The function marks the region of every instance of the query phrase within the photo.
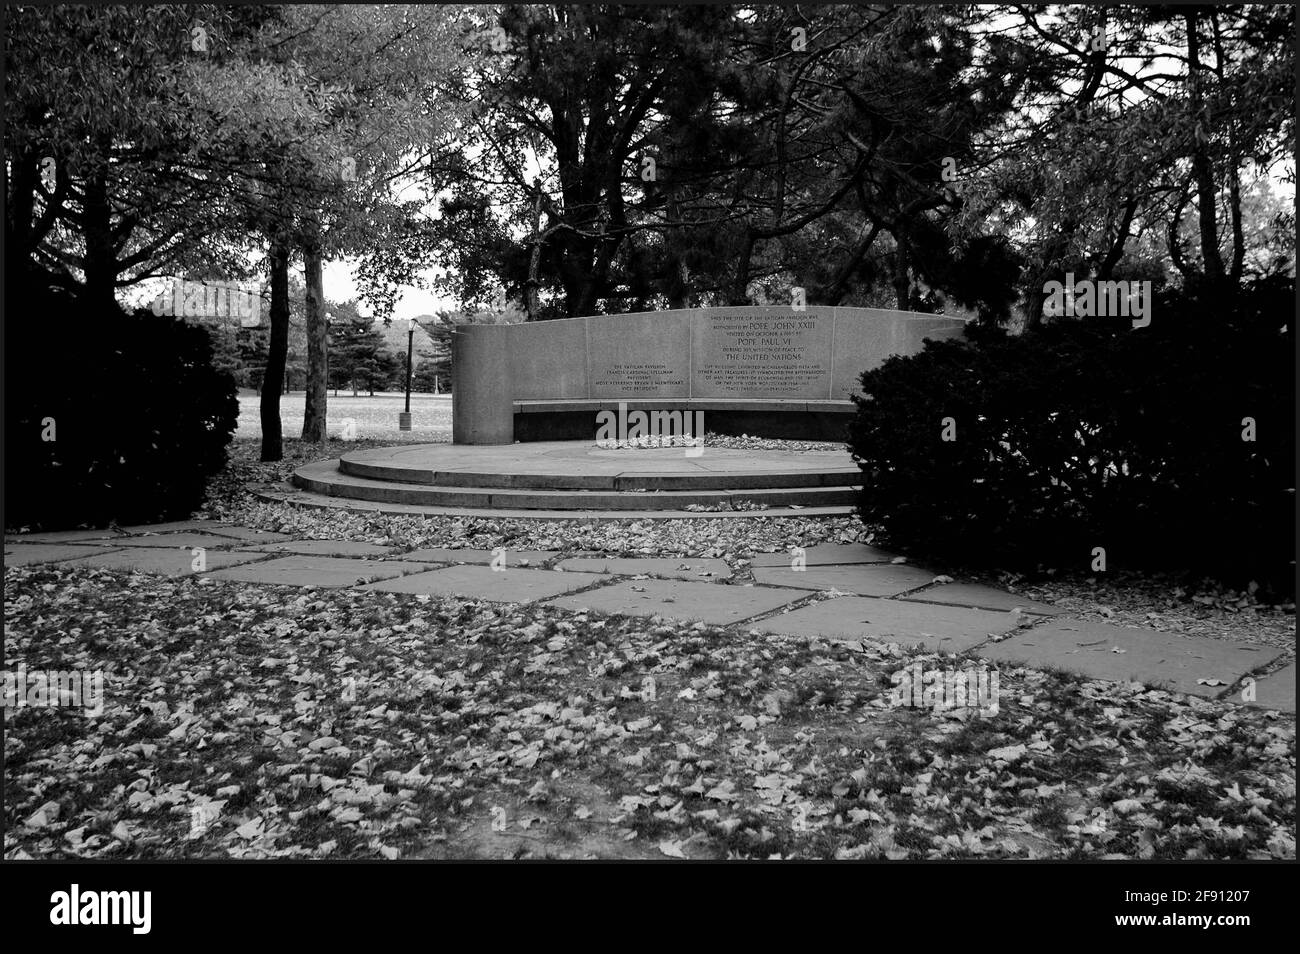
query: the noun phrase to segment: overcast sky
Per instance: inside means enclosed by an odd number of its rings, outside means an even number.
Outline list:
[[[453,310],[458,306],[452,297],[443,297],[438,292],[405,286],[400,286],[404,292],[396,305],[392,317],[397,320],[435,313],[439,309]],[[324,291],[327,301],[342,302],[357,297],[358,291],[354,281],[350,264],[344,261],[326,262],[323,268]],[[362,303],[360,308],[362,315],[372,311]],[[431,279],[434,273],[430,269],[425,275]]]

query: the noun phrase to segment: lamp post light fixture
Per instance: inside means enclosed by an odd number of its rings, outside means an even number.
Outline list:
[[[406,364],[405,410],[399,414],[399,430],[408,431],[412,430],[410,405],[413,364],[413,337],[417,322],[413,319],[408,319],[408,344]]]

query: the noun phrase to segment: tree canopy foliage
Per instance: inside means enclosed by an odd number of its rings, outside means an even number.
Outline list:
[[[101,302],[149,277],[198,269],[243,276],[268,267],[277,235],[292,256],[355,257],[365,300],[382,315],[430,267],[442,269],[441,285],[472,307],[504,289],[533,319],[661,306],[779,299],[796,284],[814,301],[938,308],[946,301],[1001,319],[1017,301],[1036,319],[1042,282],[1068,271],[1106,276],[1138,270],[1178,283],[1238,283],[1249,273],[1293,269],[1293,218],[1278,184],[1294,181],[1293,10],[1272,4],[1207,7],[1024,5],[615,6],[606,5],[403,6],[309,5],[10,8],[7,21],[7,263]]]
[[[667,307],[785,301],[798,286],[811,302],[974,313],[987,322],[1040,323],[1045,285],[1066,275],[1141,279],[1226,296],[1253,278],[1294,274],[1294,8],[1278,5],[1183,6],[985,5],[302,5],[15,6],[6,9],[5,249],[9,296],[30,285],[58,287],[101,309],[140,282],[168,274],[268,281],[270,300],[263,408],[264,458],[279,457],[278,396],[288,359],[289,267],[303,263],[308,404],[303,437],[323,439],[328,348],[321,266],[329,258],[353,261],[362,303],[377,317],[389,317],[403,287],[433,281],[471,313],[503,294],[530,320]]]
[[[1239,284],[1248,268],[1293,270],[1293,221],[1280,191],[1252,210],[1241,198],[1262,182],[1293,181],[1292,10],[1280,7],[1168,8],[1051,5],[626,8],[595,5],[510,7],[502,11],[484,71],[457,92],[474,118],[464,138],[431,159],[430,178],[449,198],[439,219],[422,224],[430,258],[449,264],[445,286],[471,301],[502,284],[535,318],[643,309],[649,306],[787,300],[790,286],[806,287],[809,301],[932,308],[946,300],[1000,320],[1020,301],[1032,324],[1041,312],[1041,286],[1068,271],[1105,277],[1156,270],[1161,281]],[[1282,254],[1259,260],[1260,227]]]

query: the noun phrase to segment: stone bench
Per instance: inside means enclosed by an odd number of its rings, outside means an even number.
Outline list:
[[[543,414],[572,412],[597,413],[603,410],[617,411],[621,403],[629,411],[683,410],[688,411],[744,411],[833,413],[852,414],[856,407],[851,400],[751,399],[687,398],[629,399],[607,398],[603,399],[519,400],[513,402],[514,414]]]
[[[621,405],[625,411],[703,413],[704,431],[730,435],[753,434],[779,438],[839,441],[856,406],[848,400],[677,398],[655,399],[599,399],[515,400],[513,406],[515,439],[522,441],[591,439],[596,427],[596,415],[603,411],[618,413]]]

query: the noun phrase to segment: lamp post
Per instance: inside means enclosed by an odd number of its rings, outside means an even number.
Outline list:
[[[399,414],[399,430],[408,431],[412,430],[411,423],[410,401],[411,393],[413,362],[413,337],[416,324],[415,319],[408,319],[408,343],[406,369],[405,410]]]

